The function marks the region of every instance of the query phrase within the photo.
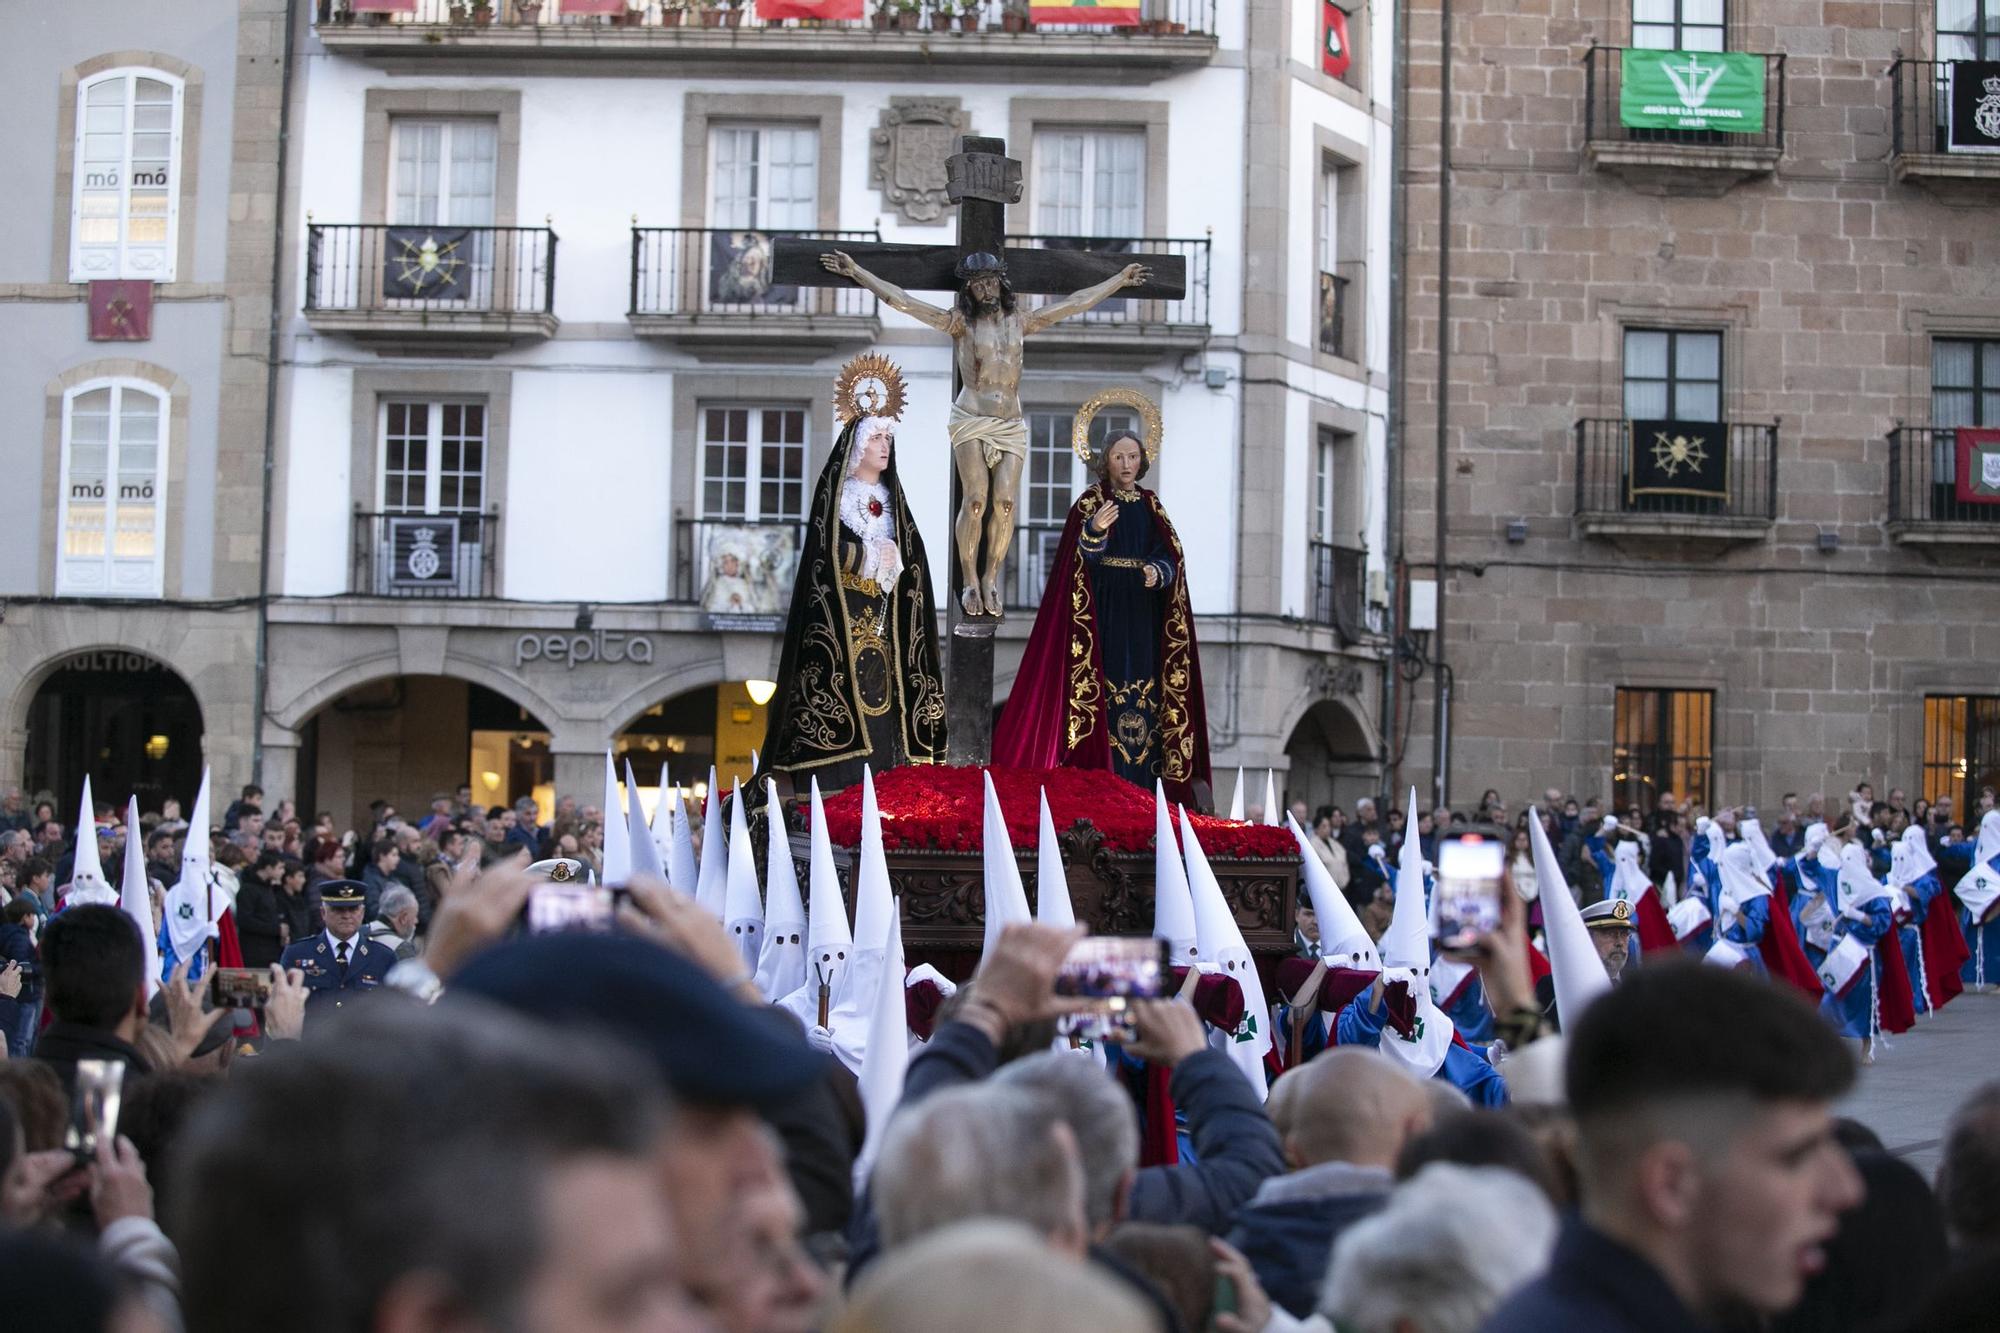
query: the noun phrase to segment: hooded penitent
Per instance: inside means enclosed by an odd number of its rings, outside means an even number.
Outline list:
[[[715,767],[711,765],[705,802],[704,831],[695,895],[699,903],[718,921],[726,921],[727,891],[727,853],[723,830],[722,796]]]
[[[233,904],[233,878],[211,866],[209,832],[211,815],[210,778],[206,766],[190,814],[190,821],[181,857],[180,878],[163,900],[164,965],[170,967],[180,962],[190,963],[189,979],[199,978],[205,961],[204,946],[208,940],[219,936],[217,922]]]
[[[676,890],[690,897],[698,896],[699,870],[694,847],[691,822],[677,786],[668,788],[669,851],[667,863],[669,881]]]
[[[1612,983],[1598,954],[1539,819],[1531,818],[1528,822],[1540,899],[1543,905],[1545,936],[1559,1020],[1567,1032],[1590,1002],[1611,989]]]
[[[989,770],[982,774],[984,786],[984,811],[982,836],[985,902],[982,965],[991,957],[1001,932],[1009,925],[1031,923],[1032,918],[1011,840]]]
[[[151,900],[143,850],[144,836],[140,825],[136,797],[131,797],[128,804],[119,906],[135,923],[143,942],[146,991],[149,1000],[159,986],[159,961],[151,908]]]
[[[1264,1058],[1271,1050],[1270,1009],[1250,951],[1183,807],[1180,822],[1188,882],[1194,906],[1198,956],[1205,969],[1233,979],[1242,991],[1243,1019],[1235,1032],[1213,1032],[1211,1038],[1243,1073],[1261,1100],[1265,1095]]]
[[[631,765],[628,759],[625,765],[626,787],[628,806],[625,816],[628,835],[631,877],[664,882],[667,878],[660,852],[647,821]]]
[[[1406,842],[1395,873],[1395,900],[1390,924],[1379,942],[1387,1019],[1379,1040],[1381,1048],[1420,1077],[1430,1078],[1442,1065],[1452,1043],[1454,1029],[1450,1019],[1435,1007],[1430,988],[1430,938],[1420,849],[1413,838]],[[1406,828],[1416,828],[1416,793],[1411,787]]]
[[[744,790],[740,785],[732,795],[730,833],[727,862],[724,925],[743,958],[745,967],[754,973],[761,956],[765,922],[763,905],[758,886],[754,852],[744,808]]]
[[[1037,895],[1035,920],[1041,924],[1065,928],[1073,927],[1076,922],[1060,848],[1044,788],[1039,796],[1039,819]]]
[[[830,1026],[837,1020],[838,1008],[847,998],[853,963],[853,937],[834,862],[820,792],[815,778],[811,786],[810,811],[811,816],[806,974],[803,984],[780,1003],[809,1027],[825,1022]],[[837,1038],[835,1053],[853,1070],[859,1063],[842,1050]]]
[[[767,854],[764,943],[756,965],[756,984],[765,996],[775,1002],[804,984],[807,974],[806,958],[807,914],[802,902],[775,782],[766,778]]]
[[[1191,967],[1198,958],[1196,921],[1193,902],[1184,863],[1175,839],[1172,819],[1162,784],[1156,784],[1155,913],[1154,936],[1169,941],[1169,963],[1176,967]]]
[[[881,946],[883,984],[879,986],[868,1020],[865,1053],[859,1075],[859,1091],[865,1114],[866,1128],[862,1150],[855,1162],[853,1180],[858,1191],[866,1182],[893,1114],[902,1097],[910,1056],[907,1005],[904,989],[904,958],[899,917],[891,912],[887,922],[887,934]]]
[[[625,815],[625,803],[621,800],[612,753],[607,750],[605,758],[604,793],[602,809],[603,844],[600,883],[610,886],[623,886],[630,880],[632,864],[628,821]]]
[[[69,905],[116,905],[120,896],[107,882],[101,864],[90,780],[87,774],[83,780],[80,812],[75,828],[75,842],[72,878],[63,902]]]

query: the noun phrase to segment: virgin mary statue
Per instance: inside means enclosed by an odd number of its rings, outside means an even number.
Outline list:
[[[1078,414],[1073,444],[1099,478],[1073,504],[1048,573],[1048,581],[1019,673],[994,734],[995,765],[1034,768],[1065,766],[1108,769],[1148,790],[1159,779],[1170,799],[1206,810],[1212,799],[1204,697],[1181,543],[1156,493],[1138,486],[1158,452],[1160,431],[1158,407],[1134,391],[1107,390]],[[1112,402],[1134,407],[1145,421],[1146,439],[1128,431],[1112,431],[1099,451],[1088,449],[1088,425],[1097,408]]]
[[[846,423],[815,486],[789,610],[779,671],[762,756],[767,773],[817,777],[823,790],[858,782],[865,762],[878,772],[904,763],[942,763],[946,752],[945,714],[933,602],[924,547],[900,486],[895,463],[895,427],[903,396],[900,375],[887,361],[864,356],[843,371],[836,399]],[[859,386],[871,378],[876,384],[872,396]]]

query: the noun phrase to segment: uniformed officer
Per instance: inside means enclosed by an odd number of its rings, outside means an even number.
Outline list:
[[[361,930],[366,902],[366,886],[355,880],[330,880],[319,886],[326,928],[319,934],[288,946],[280,959],[284,969],[300,969],[307,990],[306,1011],[308,1018],[338,1010],[348,1001],[380,986],[397,960],[393,948],[367,939]]]
[[[1635,922],[1631,905],[1623,898],[1609,898],[1583,907],[1581,914],[1600,959],[1614,985],[1619,981],[1629,959]]]

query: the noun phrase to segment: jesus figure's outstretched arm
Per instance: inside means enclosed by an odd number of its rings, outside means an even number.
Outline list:
[[[1024,332],[1030,334],[1041,331],[1067,318],[1086,312],[1126,287],[1143,285],[1151,280],[1152,271],[1144,265],[1133,263],[1103,282],[1049,303],[1026,315],[1024,321]]]
[[[829,271],[849,278],[874,294],[893,309],[910,316],[937,330],[955,337],[962,331],[956,311],[935,306],[916,298],[902,288],[874,274],[862,267],[845,252],[835,251],[821,256],[821,265]]]

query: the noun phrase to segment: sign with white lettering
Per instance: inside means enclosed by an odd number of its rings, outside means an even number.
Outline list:
[[[585,632],[534,634],[521,634],[515,644],[514,664],[517,668],[536,661],[561,662],[573,671],[578,665],[632,663],[651,666],[655,659],[654,643],[650,637],[600,629]]]

